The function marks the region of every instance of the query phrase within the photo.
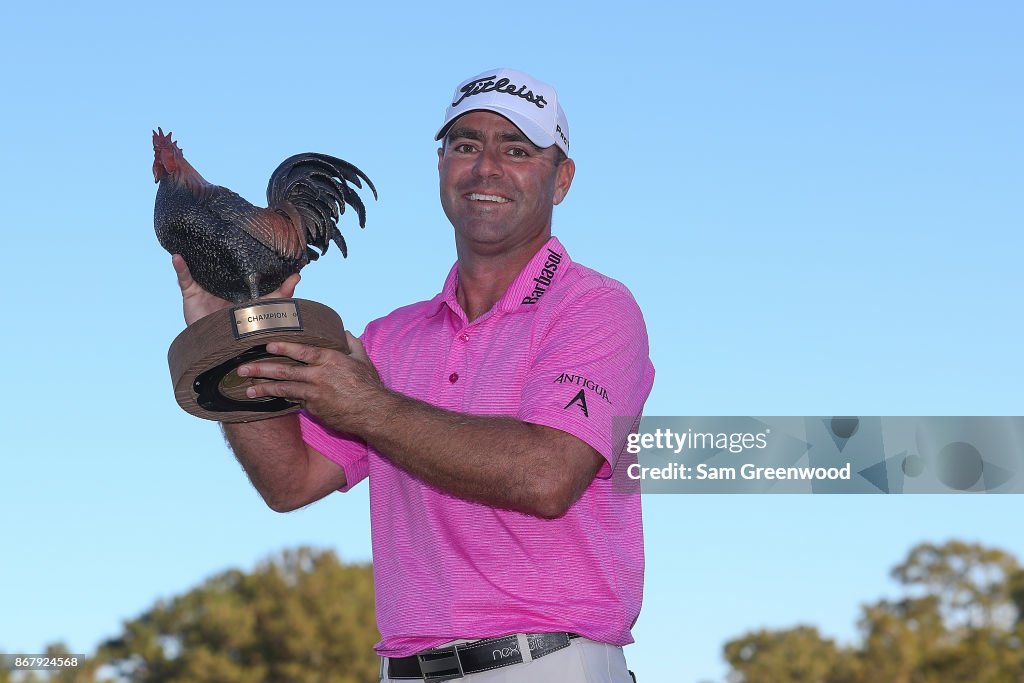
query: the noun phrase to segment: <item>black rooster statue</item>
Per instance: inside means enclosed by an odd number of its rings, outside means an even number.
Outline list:
[[[326,252],[332,240],[345,258],[348,249],[336,223],[347,205],[355,208],[361,229],[365,224],[365,206],[349,183],[361,189],[363,180],[377,198],[376,188],[364,173],[346,161],[324,154],[308,153],[295,155],[282,162],[271,176],[267,191],[268,209],[254,206],[231,190],[207,182],[185,159],[177,143],[159,129],[153,133],[154,154],[153,175],[158,185],[153,222],[159,242],[168,252],[182,254],[195,280],[208,292],[238,304],[261,297],[279,288],[286,278]]]

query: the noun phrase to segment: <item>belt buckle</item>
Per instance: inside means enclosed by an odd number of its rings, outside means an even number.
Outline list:
[[[463,678],[464,674],[462,664],[455,645],[442,650],[416,654],[423,680],[435,683]]]

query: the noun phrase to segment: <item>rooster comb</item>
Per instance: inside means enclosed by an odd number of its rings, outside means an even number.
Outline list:
[[[159,126],[158,129],[153,132],[153,145],[155,150],[158,150],[162,148],[170,148],[175,150],[180,153],[181,149],[178,147],[177,142],[172,140],[173,133],[169,132],[165,135]]]

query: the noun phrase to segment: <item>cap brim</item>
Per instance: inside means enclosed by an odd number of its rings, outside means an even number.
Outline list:
[[[488,111],[499,114],[508,120],[514,125],[535,145],[540,148],[547,148],[557,143],[551,136],[546,134],[540,126],[517,111],[494,105],[487,105],[461,111],[447,120],[446,120],[435,136],[435,140],[440,140],[445,136],[456,121],[463,116],[474,111]]]

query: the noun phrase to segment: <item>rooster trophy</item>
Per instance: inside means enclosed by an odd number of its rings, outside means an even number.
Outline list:
[[[278,289],[288,277],[325,253],[333,240],[345,258],[348,250],[337,223],[347,206],[355,209],[361,229],[365,224],[365,206],[352,186],[362,189],[364,181],[376,200],[377,191],[365,173],[346,161],[325,154],[303,153],[288,158],[272,173],[267,190],[268,208],[255,207],[230,189],[208,183],[189,163],[174,140],[159,128],[153,134],[154,155],[153,174],[158,186],[153,221],[159,242],[169,253],[182,255],[195,281],[210,293],[234,303],[234,307],[197,320],[174,340],[168,354],[177,402],[189,413],[212,420],[236,422],[267,418],[298,410],[296,405],[283,399],[246,399],[244,391],[252,382],[237,375],[236,368],[243,363],[265,357],[267,341],[291,341],[347,350],[340,316],[324,305],[301,299],[258,299]]]
[[[287,277],[326,252],[332,240],[345,258],[348,249],[336,223],[348,204],[356,210],[361,228],[365,226],[365,207],[349,183],[361,188],[364,180],[376,199],[376,190],[369,178],[355,166],[333,156],[311,153],[294,155],[281,163],[271,176],[267,191],[268,208],[256,207],[231,190],[207,182],[184,157],[177,143],[159,129],[153,133],[155,183],[159,182],[154,215],[155,230],[161,245],[171,253],[182,254],[195,280],[207,291],[238,304],[275,291]]]

